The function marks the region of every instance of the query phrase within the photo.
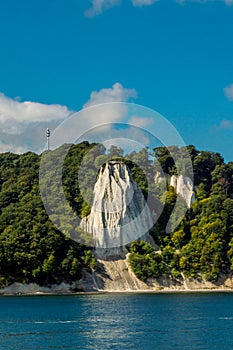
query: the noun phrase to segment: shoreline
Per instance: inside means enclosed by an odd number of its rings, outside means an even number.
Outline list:
[[[8,297],[16,296],[20,297],[29,296],[74,296],[97,295],[102,295],[107,294],[105,295],[116,294],[172,294],[199,294],[218,293],[216,294],[225,293],[233,293],[233,289],[229,288],[223,288],[189,289],[174,289],[159,289],[155,290],[151,289],[141,290],[107,290],[85,291],[80,291],[76,292],[72,291],[63,291],[57,292],[53,291],[49,292],[41,292],[27,293],[17,292],[9,293],[11,292],[2,293],[0,289],[0,297],[5,297],[10,296]]]
[[[52,296],[87,295],[110,294],[184,294],[191,293],[195,294],[202,293],[233,293],[233,280],[232,275],[228,276],[222,275],[216,283],[203,280],[196,280],[184,278],[181,280],[174,280],[166,277],[162,277],[156,280],[148,279],[146,283],[139,280],[132,273],[124,261],[124,265],[117,266],[117,271],[123,271],[124,273],[119,280],[108,267],[107,272],[109,276],[105,276],[102,274],[97,274],[84,271],[83,277],[79,280],[70,283],[62,282],[59,284],[46,285],[42,286],[36,283],[32,283],[24,284],[19,282],[15,282],[10,285],[0,289],[0,296]]]

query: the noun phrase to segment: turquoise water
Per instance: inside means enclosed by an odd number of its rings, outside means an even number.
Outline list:
[[[121,350],[126,349],[174,349],[233,349],[233,294],[229,293],[211,294],[114,294],[66,296],[0,297],[0,349],[8,350],[15,349],[25,350],[30,349],[57,349],[94,349],[98,350],[115,349]]]

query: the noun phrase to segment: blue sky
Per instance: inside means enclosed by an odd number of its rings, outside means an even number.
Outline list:
[[[0,151],[22,152],[28,150],[40,151],[44,145],[44,129],[47,125],[52,129],[68,116],[71,111],[79,111],[84,105],[112,101],[132,101],[158,111],[171,122],[182,136],[186,144],[193,144],[200,149],[219,151],[227,161],[232,160],[233,108],[233,1],[229,0],[210,1],[134,0],[57,0],[23,1],[10,0],[1,3],[0,20],[1,46],[0,63]]]

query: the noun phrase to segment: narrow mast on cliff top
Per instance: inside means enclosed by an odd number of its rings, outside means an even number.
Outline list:
[[[50,149],[50,131],[48,127],[46,130],[46,148],[48,152]]]

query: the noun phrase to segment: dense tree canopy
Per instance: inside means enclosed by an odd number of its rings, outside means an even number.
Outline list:
[[[146,277],[154,277],[158,275],[166,275],[174,278],[184,275],[188,277],[195,278],[201,277],[212,281],[216,281],[221,273],[226,274],[233,272],[233,167],[232,162],[225,164],[223,159],[219,153],[209,152],[205,151],[201,152],[197,151],[193,146],[188,146],[187,148],[192,160],[194,176],[194,180],[196,199],[180,225],[170,234],[166,233],[165,228],[176,200],[176,195],[173,188],[168,188],[168,190],[160,196],[160,200],[164,202],[164,210],[151,232],[152,235],[159,248],[159,255],[165,265],[157,265],[158,256],[155,260],[156,271],[151,271],[152,260],[154,259],[154,252],[147,251],[146,253],[135,246],[130,259],[132,268],[139,278],[141,278],[141,267]],[[174,148],[169,148],[161,147],[155,150],[155,156],[160,163],[164,172],[170,175],[175,173],[174,165],[171,159]],[[176,149],[176,152],[181,152],[183,149]]]
[[[56,229],[49,219],[42,202],[39,187],[39,176],[40,156],[30,152],[22,155],[16,155],[9,153],[5,153],[0,155],[0,262],[0,286],[8,285],[14,281],[24,282],[22,283],[35,282],[42,284],[58,283],[62,281],[70,282],[81,278],[82,274],[82,267],[92,268],[96,264],[91,250],[72,240]],[[83,143],[77,147],[73,147],[67,157],[66,162],[69,163],[69,169],[70,173],[69,177],[65,176],[64,187],[68,184],[70,189],[68,201],[69,199],[79,212],[82,208],[82,204],[78,197],[79,193],[75,181],[76,166],[80,163],[83,155],[88,150],[89,144]],[[59,154],[59,149],[55,151]]]
[[[62,185],[66,198],[74,213],[81,217],[89,214],[92,202],[93,190],[100,166],[110,159],[123,159],[128,166],[134,179],[141,188],[146,198],[151,193],[149,204],[153,207],[164,209],[151,231],[151,233],[157,246],[157,251],[146,242],[133,242],[130,248],[130,262],[133,270],[142,280],[166,275],[175,278],[184,275],[194,278],[202,276],[209,280],[216,280],[221,273],[228,273],[233,270],[233,162],[226,164],[220,154],[206,151],[199,151],[193,146],[179,148],[175,146],[155,148],[152,154],[146,149],[126,155],[121,148],[111,147],[108,152],[103,146],[83,142],[78,145],[65,145],[53,151],[45,152],[48,169],[53,169],[55,164],[59,164],[64,148],[69,150],[65,158],[62,174]],[[42,202],[39,186],[39,171],[41,156],[29,152],[22,155],[6,153],[0,155],[0,286],[8,285],[14,281],[35,282],[42,284],[58,283],[62,281],[69,282],[81,278],[83,267],[95,269],[96,263],[92,249],[70,239],[68,225],[60,232],[51,222]],[[191,174],[190,163],[186,161],[189,155],[193,165],[196,200],[179,226],[170,233],[165,230],[178,196],[172,187],[155,181],[157,172],[162,171],[167,176],[179,173]],[[47,175],[51,182],[51,187],[58,196],[54,200],[59,199],[59,190],[56,186],[56,175],[48,170]],[[186,204],[180,201],[180,207]],[[61,213],[65,209],[60,207]],[[76,230],[80,234],[78,226]]]

